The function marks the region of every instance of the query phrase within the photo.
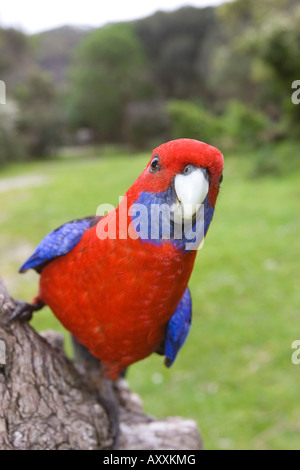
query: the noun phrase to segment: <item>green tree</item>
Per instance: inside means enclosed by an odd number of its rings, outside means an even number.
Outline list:
[[[221,119],[215,116],[202,106],[194,104],[194,103],[182,100],[171,100],[167,106],[168,114],[171,121],[172,133],[173,138],[189,138],[201,140],[213,145],[218,145],[222,132],[222,123]]]
[[[0,29],[0,71],[1,79],[7,79],[7,77],[11,78],[11,73],[13,70],[16,74],[16,70],[23,66],[27,58],[30,54],[29,44],[28,39],[23,33],[12,28],[4,29]]]
[[[293,104],[291,99],[292,91],[291,87],[293,82],[300,79],[300,33],[299,29],[300,15],[300,6],[297,7],[292,14],[279,17],[265,30],[263,30],[261,36],[253,42],[253,47],[256,51],[260,61],[267,67],[269,72],[264,87],[266,99],[273,103],[273,107],[276,107],[278,118],[284,116],[287,131],[292,134],[299,135],[298,127],[300,122],[300,107]],[[295,129],[293,124],[298,124]]]
[[[263,111],[278,124],[278,129],[273,125],[274,135],[280,135],[284,126],[283,122],[299,121],[300,116],[299,107],[294,106],[291,101],[292,92],[291,87],[293,81],[299,79],[300,61],[300,35],[299,30],[300,8],[296,0],[268,0],[264,1],[256,0],[235,0],[234,2],[226,3],[217,8],[217,12],[222,30],[223,40],[217,48],[214,60],[214,71],[211,82],[218,98],[223,100],[223,109],[226,108],[226,101],[239,100]]]
[[[216,20],[214,8],[202,8],[184,7],[173,12],[158,12],[151,16],[135,23],[135,28],[148,56],[151,63],[152,79],[157,85],[162,96],[166,98],[173,98],[188,99],[199,96],[206,100],[209,86],[212,58],[214,54],[214,48],[219,36],[219,26]]]
[[[115,24],[100,29],[93,32],[84,39],[76,52],[70,74],[69,115],[74,127],[90,127],[94,132],[97,139],[102,141],[121,140],[123,136],[124,111],[128,103],[144,98],[151,95],[151,87],[148,79],[147,64],[142,47],[130,24]]]
[[[51,77],[47,74],[38,69],[31,71],[25,80],[16,87],[15,94],[19,105],[18,130],[27,153],[31,157],[42,157],[49,154],[61,144],[62,140],[62,114],[58,102],[58,96],[55,85]]]

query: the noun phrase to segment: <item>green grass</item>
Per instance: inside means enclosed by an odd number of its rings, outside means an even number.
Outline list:
[[[193,301],[193,324],[189,338],[171,370],[165,368],[161,357],[155,355],[131,367],[128,376],[132,388],[141,395],[145,405],[145,411],[156,416],[180,415],[198,420],[206,449],[299,449],[300,405],[298,390],[300,367],[291,363],[292,341],[300,338],[299,320],[300,312],[299,265],[300,241],[299,232],[300,176],[298,172],[280,177],[248,178],[249,161],[229,156],[225,161],[224,180],[214,219],[203,249],[199,253],[190,284]],[[74,218],[95,213],[97,206],[104,201],[117,204],[118,199],[137,177],[147,162],[149,154],[132,156],[106,157],[99,159],[68,159],[12,166],[2,171],[1,177],[40,175],[47,177],[47,183],[39,187],[12,190],[0,193],[0,244],[1,274],[13,295],[28,301],[36,293],[38,278],[36,274],[17,275],[18,267],[47,232],[64,222]],[[37,329],[54,328],[62,329],[48,309],[35,315],[33,324]]]

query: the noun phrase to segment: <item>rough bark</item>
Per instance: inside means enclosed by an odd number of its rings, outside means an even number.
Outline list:
[[[201,440],[195,421],[174,417],[159,421],[143,413],[141,399],[129,389],[127,382],[120,378],[112,388],[107,386],[107,381],[102,377],[98,362],[75,364],[64,355],[61,335],[50,331],[39,335],[25,322],[15,322],[7,325],[7,318],[16,305],[8,294],[0,278],[0,449],[110,449],[114,441],[114,431],[110,411],[112,405],[117,405],[120,418],[120,432],[119,449],[145,449],[149,450],[168,449],[195,450],[201,448]]]

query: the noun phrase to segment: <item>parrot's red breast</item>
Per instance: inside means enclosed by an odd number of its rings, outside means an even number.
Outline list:
[[[100,248],[101,242],[97,237],[95,226],[84,234],[80,243],[69,253],[62,258],[58,258],[44,268],[41,275],[39,298],[49,306],[64,326],[88,348],[93,355],[100,359],[105,371],[110,378],[115,379],[129,365],[147,356],[157,350],[163,339],[167,323],[185,291],[193,266],[196,252],[191,250],[186,257],[169,243],[158,249],[155,245],[137,244],[135,240],[105,240],[104,249]]]

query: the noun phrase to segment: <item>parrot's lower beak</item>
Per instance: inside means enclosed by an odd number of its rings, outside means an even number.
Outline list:
[[[182,223],[183,219],[191,221],[200,208],[208,193],[209,187],[209,183],[205,169],[195,167],[192,171],[187,174],[179,174],[175,176],[174,184],[177,200],[173,206],[174,220],[175,223]]]

